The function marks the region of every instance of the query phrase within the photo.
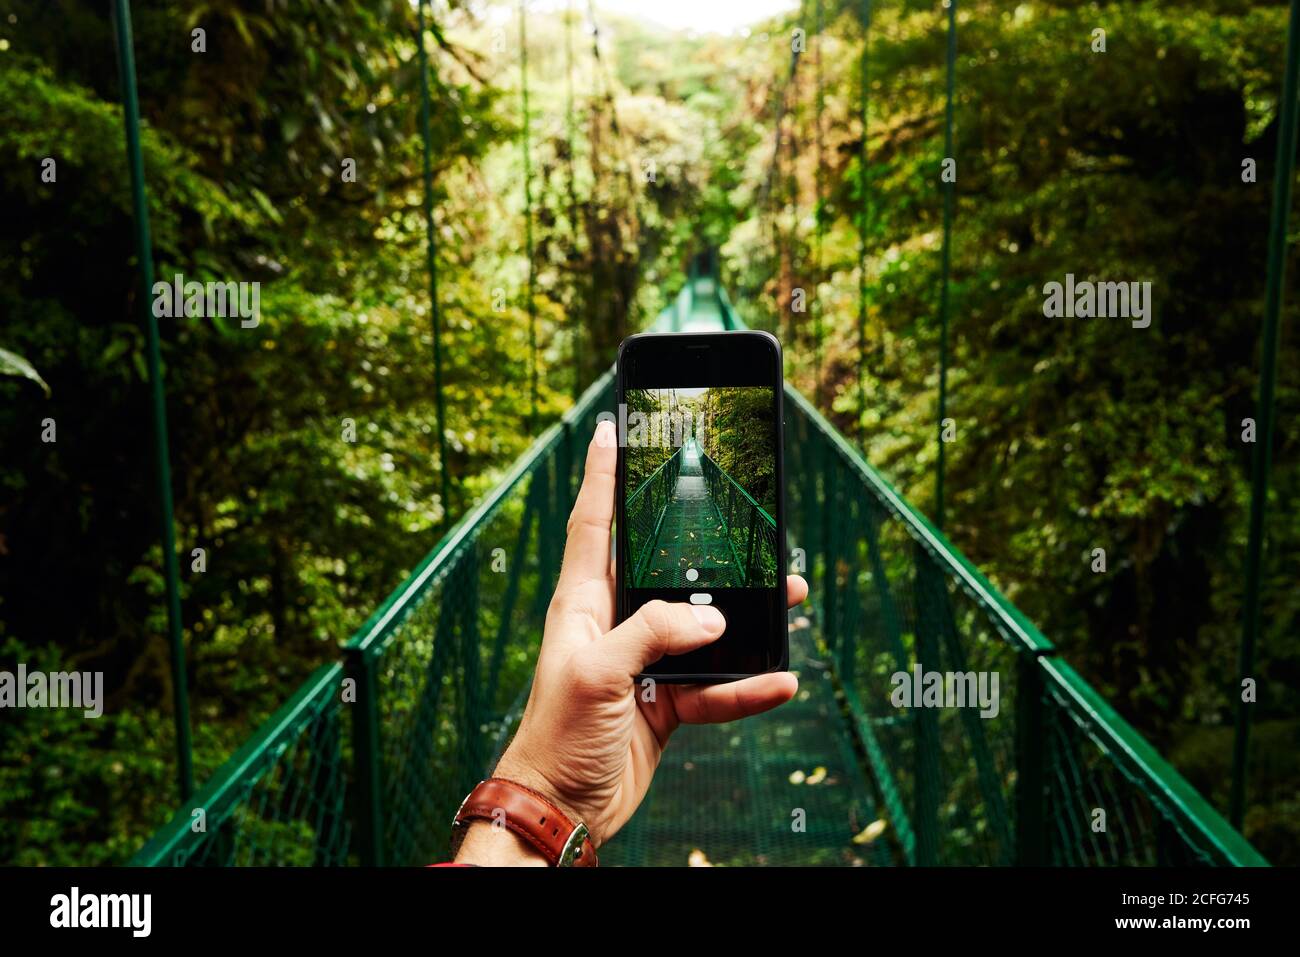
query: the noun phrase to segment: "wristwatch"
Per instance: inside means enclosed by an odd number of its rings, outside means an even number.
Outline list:
[[[581,821],[573,822],[550,801],[534,790],[518,783],[500,778],[490,778],[479,782],[463,801],[454,818],[452,829],[452,854],[456,852],[471,821],[484,820],[508,828],[544,856],[553,867],[595,867],[599,863],[586,826]]]

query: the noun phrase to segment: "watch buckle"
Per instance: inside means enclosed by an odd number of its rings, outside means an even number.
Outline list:
[[[466,794],[453,817],[452,826],[454,828],[460,825],[460,816],[465,806],[478,787],[484,781],[480,781],[477,785],[468,792]]]
[[[557,867],[569,867],[574,866],[574,862],[583,852],[583,843],[589,836],[589,832],[585,824],[580,821],[574,827],[561,851],[556,864]]]

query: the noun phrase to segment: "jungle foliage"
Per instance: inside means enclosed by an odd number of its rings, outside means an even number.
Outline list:
[[[133,6],[157,277],[262,282],[260,326],[197,318],[162,321],[197,777],[201,782],[350,633],[529,441],[529,427],[551,422],[679,288],[691,252],[718,245],[732,298],[749,323],[781,334],[791,379],[917,504],[932,509],[936,429],[945,11],[937,1],[874,3],[862,124],[863,3],[827,0],[820,45],[811,6],[733,37],[692,36],[610,16],[594,39],[581,20],[534,10],[528,24],[533,255],[539,396],[533,421],[518,30],[513,6],[439,2],[429,36],[436,256],[442,324],[450,502],[439,496],[429,280],[425,256],[415,10],[407,1],[163,0]],[[947,449],[948,535],[1218,807],[1226,807],[1251,451],[1241,421],[1254,415],[1268,211],[1273,181],[1286,6],[1265,0],[963,1],[959,4],[949,409],[958,437]],[[78,0],[10,0],[0,14],[0,665],[104,671],[108,698],[102,720],[52,710],[0,722],[0,860],[23,865],[124,862],[175,805],[169,677],[146,375],[115,57],[106,5]],[[1289,261],[1248,837],[1275,863],[1300,863],[1300,441],[1295,434],[1300,266]],[[1144,330],[1119,320],[1045,319],[1042,287],[1067,275],[1154,282],[1155,320]],[[865,248],[865,334],[859,339],[859,235]],[[810,36],[788,87],[793,30]],[[1106,573],[1091,570],[1095,548],[1106,549]]]

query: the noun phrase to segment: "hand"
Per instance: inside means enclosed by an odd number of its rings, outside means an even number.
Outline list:
[[[722,723],[764,712],[789,700],[797,690],[797,679],[789,672],[764,674],[725,684],[695,686],[659,684],[652,702],[643,701],[635,677],[665,654],[680,654],[714,642],[725,630],[724,617],[714,607],[651,601],[614,629],[615,579],[609,555],[617,460],[615,431],[611,422],[600,423],[588,450],[584,481],[568,524],[565,556],[559,581],[549,609],[532,689],[520,727],[493,774],[538,790],[571,818],[585,823],[597,848],[626,823],[645,796],[670,735],[681,723]],[[456,860],[466,863],[546,863],[511,832],[476,821],[469,829]],[[790,575],[787,587],[791,607],[807,596],[806,581]]]

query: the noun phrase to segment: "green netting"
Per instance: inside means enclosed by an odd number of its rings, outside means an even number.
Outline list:
[[[1042,688],[1041,699],[1046,745],[1045,800],[1050,812],[1047,819],[1046,858],[1051,864],[1079,866],[1141,866],[1150,865],[1205,866],[1221,863],[1224,855],[1209,835],[1184,820],[1177,810],[1177,796],[1155,786],[1133,762],[1133,755],[1114,737],[1113,728],[1079,707],[1069,694],[1070,685],[1081,680],[1063,663],[1046,663],[1044,667],[1059,678]]]
[[[134,864],[183,866],[338,865],[351,862],[351,814],[346,802],[349,756],[345,739],[347,723],[341,716],[343,669],[337,664],[322,667],[205,786],[135,857]]]
[[[736,573],[728,583],[744,587],[775,587],[777,573],[782,564],[775,519],[762,508],[747,491],[700,449],[698,456],[709,499],[725,533]]]
[[[655,554],[656,543],[665,511],[674,494],[682,461],[682,449],[671,456],[627,498],[624,508],[627,516],[629,549],[633,582],[642,582]]]

